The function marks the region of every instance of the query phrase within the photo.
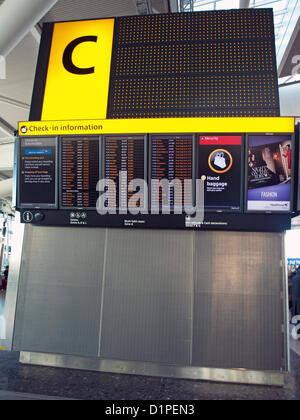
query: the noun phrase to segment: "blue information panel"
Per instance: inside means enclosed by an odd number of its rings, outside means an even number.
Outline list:
[[[57,138],[40,138],[22,139],[20,147],[20,169],[21,177],[19,177],[19,206],[27,208],[57,208],[57,186],[56,188],[57,177],[56,173],[57,169],[56,161],[57,147]]]

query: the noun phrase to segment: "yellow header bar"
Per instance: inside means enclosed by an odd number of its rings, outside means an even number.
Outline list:
[[[138,119],[116,120],[85,120],[53,121],[19,122],[19,136],[52,136],[75,135],[127,134],[160,133],[258,133],[294,133],[295,127],[295,122],[294,118],[286,117],[280,118],[181,118],[159,119]]]

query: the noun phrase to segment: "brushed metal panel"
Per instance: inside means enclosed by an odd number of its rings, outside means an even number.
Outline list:
[[[281,265],[282,251],[281,234],[265,233],[235,232],[200,232],[196,234],[195,246],[196,279],[195,288],[196,293],[204,292],[238,294],[243,294],[247,295],[256,294],[278,295],[282,289],[282,269]]]
[[[225,232],[214,233],[203,232],[196,235],[195,244],[195,275],[194,320],[193,365],[200,366],[230,368],[242,368],[262,370],[281,370],[284,356],[282,328],[283,320],[283,303],[281,298],[282,286],[282,269],[281,265],[282,251],[282,239],[281,234]]]
[[[284,323],[283,280],[283,270],[280,264],[282,257],[282,236],[278,234],[226,232],[194,232],[106,229],[46,228],[27,226],[24,239],[13,348],[17,350],[52,354],[89,356],[118,361],[122,364],[147,363],[177,365],[180,372],[192,364],[198,373],[200,368],[245,369],[267,371],[284,369],[285,343],[282,327]],[[102,369],[118,369],[118,362],[99,362]],[[165,372],[161,370],[150,369],[146,365],[144,372]],[[210,369],[208,374],[215,375]]]
[[[193,366],[204,366],[222,368],[243,368],[255,370],[280,370],[282,361],[282,350],[281,309],[279,300],[272,297],[251,296],[220,294],[211,298],[206,295],[201,294],[194,297],[197,302],[195,310],[195,320]]]
[[[193,253],[194,235],[189,232],[165,231],[130,231],[118,229],[109,231],[108,237],[102,329],[100,356],[104,358],[123,360],[156,362],[165,363],[190,364],[192,330]]]
[[[282,274],[282,286],[283,294],[282,292],[283,300],[283,308],[281,308],[283,311],[283,319],[284,349],[283,371],[291,371],[290,348],[290,324],[289,320],[290,314],[289,307],[288,274],[288,268],[285,263],[286,259],[286,244],[285,237],[286,231],[282,236],[282,259],[284,268]]]
[[[105,238],[105,229],[81,229],[71,228],[49,228],[32,226],[27,227],[24,242],[22,264],[16,320],[14,349],[31,350],[52,353],[64,353],[74,355],[98,355],[100,307],[102,284],[104,248]]]

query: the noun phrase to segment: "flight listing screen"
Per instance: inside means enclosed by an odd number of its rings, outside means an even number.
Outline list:
[[[242,179],[242,158],[241,154],[242,140],[242,136],[238,135],[230,135],[226,136],[222,135],[199,135],[198,140],[198,177],[205,182],[204,204],[206,210],[217,210],[240,211],[242,207],[241,197]]]
[[[153,135],[151,138],[151,180],[160,182],[165,179],[170,183],[175,182],[169,186],[167,201],[164,198],[162,188],[153,188],[152,182],[151,195],[151,206],[160,209],[170,206],[170,209],[181,209],[185,206],[190,207],[193,205],[193,159],[194,139],[194,135]],[[175,187],[178,190],[175,192]]]
[[[114,194],[107,203],[107,207],[114,207],[120,209],[126,209],[132,205],[134,205],[140,209],[145,209],[147,206],[147,191],[140,185],[135,188],[133,182],[135,180],[145,181],[147,178],[146,151],[146,136],[104,136],[104,172],[105,178],[114,182],[115,188],[110,194]]]
[[[56,175],[57,165],[56,167],[57,142],[57,138],[25,138],[20,140],[20,167],[19,188],[19,196],[18,203],[21,208],[57,208],[56,191]]]
[[[60,179],[61,183],[60,204],[60,208],[96,208],[98,193],[96,187],[100,176],[99,137],[67,137],[61,139],[61,174]]]

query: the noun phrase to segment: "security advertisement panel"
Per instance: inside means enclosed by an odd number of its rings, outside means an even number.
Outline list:
[[[289,135],[273,136],[261,136],[249,136],[248,149],[248,198],[247,207],[248,211],[260,211],[287,212],[291,211],[291,179],[293,150],[292,137]]]
[[[19,206],[27,208],[57,208],[56,191],[56,146],[57,142],[56,138],[27,138],[21,139],[20,150],[20,162],[19,193]]]
[[[241,163],[242,161],[241,156],[242,136],[203,135],[199,135],[199,155],[198,166],[200,179],[205,182],[205,209],[239,211],[241,210],[241,183],[242,178],[241,174],[242,168]]]

